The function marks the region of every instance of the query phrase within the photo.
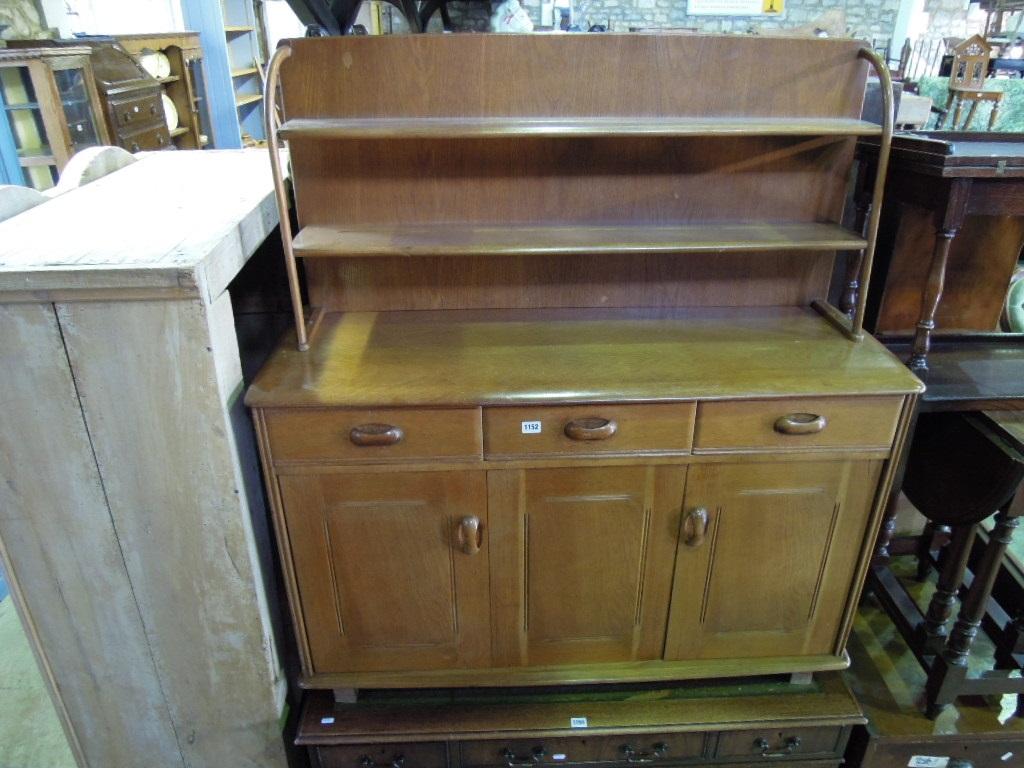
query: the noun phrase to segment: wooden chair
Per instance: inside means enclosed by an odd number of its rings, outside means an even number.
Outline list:
[[[951,130],[967,130],[974,117],[979,103],[983,101],[993,102],[993,106],[988,123],[987,130],[991,131],[997,119],[1003,92],[995,90],[985,90],[984,85],[992,52],[992,47],[981,35],[974,35],[953,47],[954,56],[950,74],[949,93],[944,113],[936,128],[943,129],[951,108],[954,107]],[[957,128],[965,101],[972,103],[963,124]]]

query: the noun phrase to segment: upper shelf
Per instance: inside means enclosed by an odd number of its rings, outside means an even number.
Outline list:
[[[543,255],[699,252],[739,252],[781,250],[859,250],[866,246],[865,239],[833,223],[749,223],[745,224],[696,224],[665,226],[642,224],[602,226],[574,225],[532,225],[478,226],[462,224],[413,225],[352,228],[325,226],[307,226],[300,230],[292,243],[296,256],[339,256],[348,257],[530,255]]]
[[[689,117],[568,117],[562,118],[480,117],[334,118],[302,118],[286,120],[278,131],[282,138],[342,139],[458,139],[521,136],[544,138],[571,137],[686,136],[872,136],[881,134],[881,126],[862,120],[845,118]]]

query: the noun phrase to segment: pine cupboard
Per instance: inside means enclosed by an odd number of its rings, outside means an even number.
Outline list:
[[[854,41],[640,35],[510,36],[295,40],[280,48],[269,68],[267,113],[274,114],[279,82],[283,122],[268,133],[279,180],[278,142],[289,143],[299,230],[281,224],[297,324],[249,388],[306,686],[318,688],[484,686],[659,680],[817,671],[846,667],[845,644],[896,454],[922,384],[862,329],[863,306],[847,318],[825,300],[836,250],[860,252],[863,279],[870,270],[877,216],[859,233],[838,225],[856,135],[880,135],[888,147],[891,113],[882,127],[858,120],[867,71],[878,59]],[[461,65],[481,75],[464,89],[438,90],[433,84]],[[568,61],[577,87],[555,94],[546,73]],[[424,86],[390,76],[398,60],[415,60]],[[818,61],[812,71],[794,71],[793,61]],[[758,73],[767,87],[743,88]],[[663,77],[684,66],[694,77]]]

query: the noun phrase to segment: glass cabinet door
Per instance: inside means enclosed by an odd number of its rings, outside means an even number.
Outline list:
[[[54,76],[74,151],[98,144],[96,124],[85,80],[85,73],[82,68],[54,70]]]
[[[28,66],[0,67],[0,90],[4,107],[4,117],[8,120],[14,139],[19,161],[23,168],[27,180],[38,189],[50,188],[56,182],[57,174],[56,161],[45,130],[42,114]]]

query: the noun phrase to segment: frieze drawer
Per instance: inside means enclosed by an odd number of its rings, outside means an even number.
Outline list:
[[[676,733],[672,734],[637,734],[609,736],[521,739],[498,741],[466,742],[461,744],[460,768],[532,768],[536,766],[674,763],[703,757],[705,753],[705,735],[701,733]]]
[[[476,408],[459,409],[382,409],[360,410],[334,409],[274,409],[264,412],[274,462],[341,461],[355,463],[389,462],[416,459],[464,459],[481,458],[480,410]]]
[[[349,745],[322,747],[317,748],[320,768],[448,768],[447,744],[443,742],[426,743],[402,743],[367,745]]]
[[[591,455],[595,454],[688,452],[691,448],[695,408],[694,402],[634,405],[609,405],[514,407],[493,407],[484,409],[484,428],[485,454],[492,458],[521,455]]]
[[[845,729],[840,727],[808,727],[800,728],[769,729],[723,732],[719,737],[716,753],[716,758],[757,758],[763,760],[775,760],[807,758],[841,757],[846,744]]]
[[[715,401],[701,403],[698,409],[694,448],[695,452],[707,452],[747,450],[797,451],[809,449],[869,449],[888,450],[892,444],[903,401],[902,397],[851,397],[847,398],[816,398]]]

